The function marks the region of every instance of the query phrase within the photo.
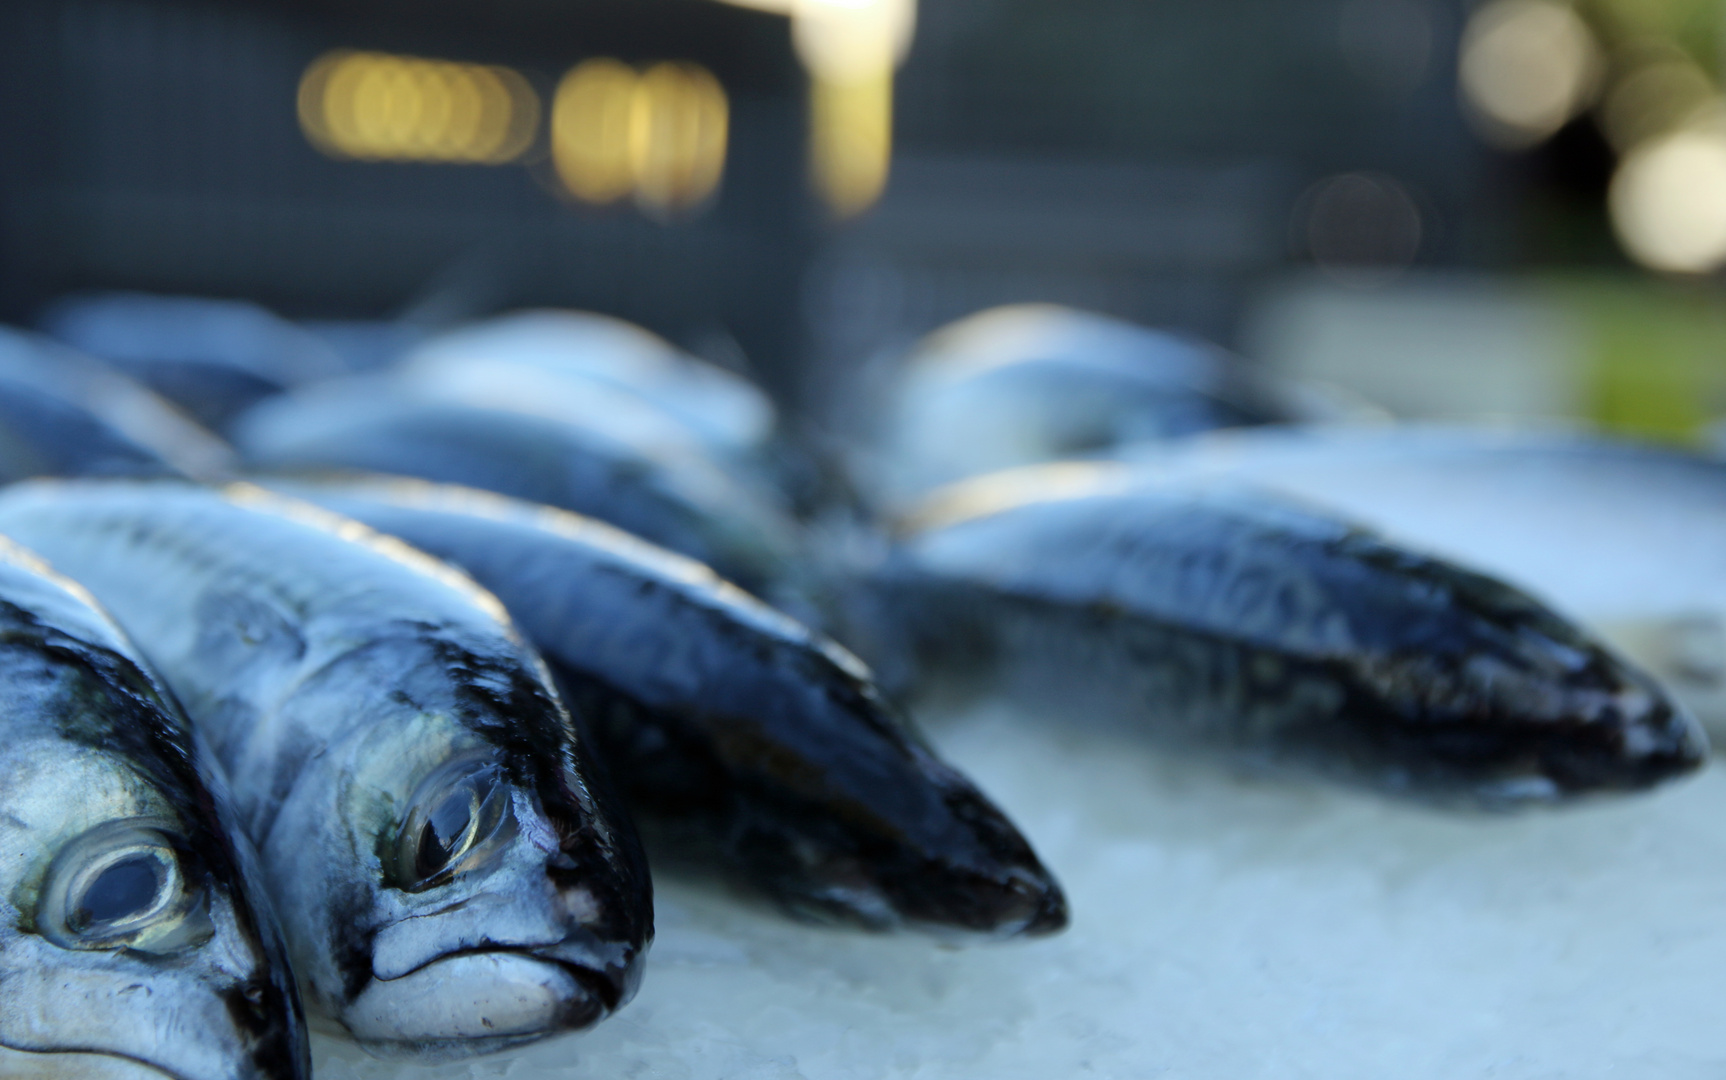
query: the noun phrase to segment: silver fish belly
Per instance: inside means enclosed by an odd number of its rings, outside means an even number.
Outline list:
[[[480,1052],[595,1023],[633,995],[651,933],[651,889],[633,832],[589,790],[587,753],[535,655],[519,639],[496,601],[452,569],[348,520],[244,486],[222,493],[173,484],[37,483],[0,495],[0,529],[29,538],[98,595],[139,639],[233,778],[240,821],[257,846],[307,1004],[377,1052],[446,1055]]]
[[[254,860],[232,819],[223,782],[207,766],[184,719],[124,636],[82,591],[10,541],[0,539],[0,851],[0,1076],[146,1078],[186,1080],[297,1080],[310,1074],[303,1017],[274,915],[258,890]]]
[[[1357,528],[1260,493],[1137,487],[1120,468],[1073,466],[1020,478],[1005,474],[956,489],[933,507],[859,596],[858,640],[887,644],[883,631],[908,635],[918,670],[1008,688],[1072,717],[1095,712],[1127,717],[1165,740],[1298,765],[1388,790],[1489,803],[1549,800],[1592,790],[1641,788],[1697,768],[1707,752],[1701,728],[1654,681],[1540,603],[1504,583],[1388,544]]]
[[[587,518],[482,492],[410,481],[288,483],[283,490],[374,526],[461,567],[501,598],[593,725],[613,776],[638,812],[797,915],[882,929],[907,925],[946,935],[965,933],[998,937],[1053,932],[1066,924],[1066,905],[1060,888],[1007,817],[958,772],[938,759],[880,693],[856,657],[718,578],[707,568]]]

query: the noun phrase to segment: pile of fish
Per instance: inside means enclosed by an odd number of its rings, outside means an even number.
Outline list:
[[[0,776],[0,1076],[305,1077],[308,1021],[384,1054],[430,1060],[482,1053],[593,1025],[627,1004],[642,980],[653,935],[651,861],[677,860],[807,920],[971,942],[1054,933],[1069,919],[1062,889],[1003,810],[931,748],[910,715],[953,696],[1007,695],[1055,723],[1122,724],[1176,753],[1449,805],[1501,808],[1646,788],[1696,769],[1708,755],[1702,727],[1665,681],[1686,666],[1651,646],[1652,675],[1608,643],[1664,638],[1600,626],[1680,624],[1693,610],[1633,618],[1494,548],[1421,533],[1447,482],[1465,506],[1512,462],[1572,470],[1586,511],[1618,518],[1685,501],[1699,552],[1726,518],[1726,474],[1710,462],[1565,435],[1498,444],[1479,434],[1406,431],[1331,393],[1284,384],[1205,344],[1055,307],[997,309],[933,335],[903,364],[828,491],[862,493],[840,536],[785,466],[802,460],[761,389],[633,325],[581,312],[520,313],[429,337],[381,370],[357,372],[319,335],[248,304],[121,295],[67,299],[43,319],[58,340],[0,329],[0,676],[7,680]],[[1602,563],[1575,578],[1636,577],[1658,552],[1596,537]],[[1507,488],[1501,536],[1541,519]],[[1388,497],[1376,501],[1361,471],[1383,466]],[[1533,545],[1568,541],[1564,521]]]

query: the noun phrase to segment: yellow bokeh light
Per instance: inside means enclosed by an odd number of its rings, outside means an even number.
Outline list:
[[[638,78],[633,68],[612,59],[594,59],[578,65],[563,77],[554,96],[552,115],[552,156],[555,169],[567,190],[581,200],[602,204],[622,198],[634,188],[630,133]]]
[[[1726,265],[1726,123],[1718,122],[1686,128],[1642,143],[1624,159],[1613,178],[1609,192],[1609,208],[1614,228],[1627,252],[1640,263],[1654,269],[1678,273],[1705,273]]]
[[[655,65],[641,76],[635,92],[630,125],[630,159],[635,176],[637,202],[647,211],[659,214],[673,213],[702,203],[717,186],[723,169],[727,143],[728,107],[724,91],[710,73],[696,64],[667,62]]]
[[[696,64],[673,62],[658,63],[642,74],[615,59],[588,60],[565,74],[554,99],[552,121],[552,157],[560,178],[572,196],[601,205],[633,193],[636,203],[653,216],[668,217],[702,204],[715,191],[723,173],[728,141],[729,105],[723,89],[710,72]]]
[[[1491,0],[1471,16],[1462,35],[1458,81],[1471,118],[1485,139],[1509,148],[1528,147],[1550,136],[1586,106],[1596,90],[1602,63],[1598,46],[1586,24],[1568,5],[1552,0]]]
[[[810,148],[812,173],[816,189],[827,204],[840,217],[852,216],[868,208],[879,198],[887,182],[891,153],[892,105],[892,73],[890,68],[880,70],[874,78],[837,83],[818,79],[812,80]]]
[[[339,50],[324,55],[308,67],[299,85],[298,112],[302,130],[315,147],[332,156],[352,159],[500,164],[519,158],[532,143],[539,119],[539,99],[525,79],[512,69],[375,53]]]

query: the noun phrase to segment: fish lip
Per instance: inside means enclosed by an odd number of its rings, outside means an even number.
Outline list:
[[[562,1027],[557,1030],[575,1030],[593,1025],[613,1013],[633,996],[632,982],[627,973],[638,970],[641,951],[635,951],[624,975],[614,980],[604,973],[543,951],[556,948],[562,941],[539,945],[523,946],[513,945],[456,949],[438,955],[413,968],[386,979],[373,977],[376,982],[385,983],[403,980],[445,961],[464,956],[514,955],[554,966],[564,971],[596,1006],[591,1017],[580,1023]]]
[[[62,1054],[110,1058],[141,1067],[170,1080],[199,1080],[163,1065],[129,1054],[117,1051],[90,1048],[62,1047],[51,1050],[41,1050],[22,1048],[0,1043],[0,1049],[27,1054],[46,1056]]]
[[[234,1060],[237,1070],[231,1073],[224,1069],[220,1078],[204,1073],[188,1073],[162,1062],[119,1050],[84,1046],[66,1046],[44,1049],[15,1046],[0,1040],[0,1051],[40,1056],[67,1055],[107,1058],[133,1065],[168,1080],[300,1080],[311,1075],[309,1066],[291,1057],[272,1063],[260,1063],[255,1056],[248,1054]]]
[[[340,1010],[337,1021],[372,1054],[383,1057],[407,1056],[428,1060],[448,1060],[486,1054],[587,1028],[610,1015],[586,974],[573,974],[570,966],[516,947],[454,951],[395,979],[374,979]]]

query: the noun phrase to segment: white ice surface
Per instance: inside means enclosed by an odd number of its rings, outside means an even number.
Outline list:
[[[380,1062],[334,1039],[313,1044],[319,1080],[342,1078],[729,1078],[1056,1080],[1077,1076],[1403,1080],[1719,1077],[1726,1073],[1726,1031],[1719,989],[1726,980],[1726,770],[1720,766],[1656,792],[1511,817],[1446,812],[1313,785],[1237,777],[1158,755],[1123,735],[1065,730],[989,707],[933,725],[934,739],[1014,815],[1067,886],[1075,921],[1066,934],[1038,942],[950,949],[917,937],[879,937],[800,926],[693,879],[658,882],[658,939],[637,1001],[593,1031],[492,1057],[436,1066]]]

